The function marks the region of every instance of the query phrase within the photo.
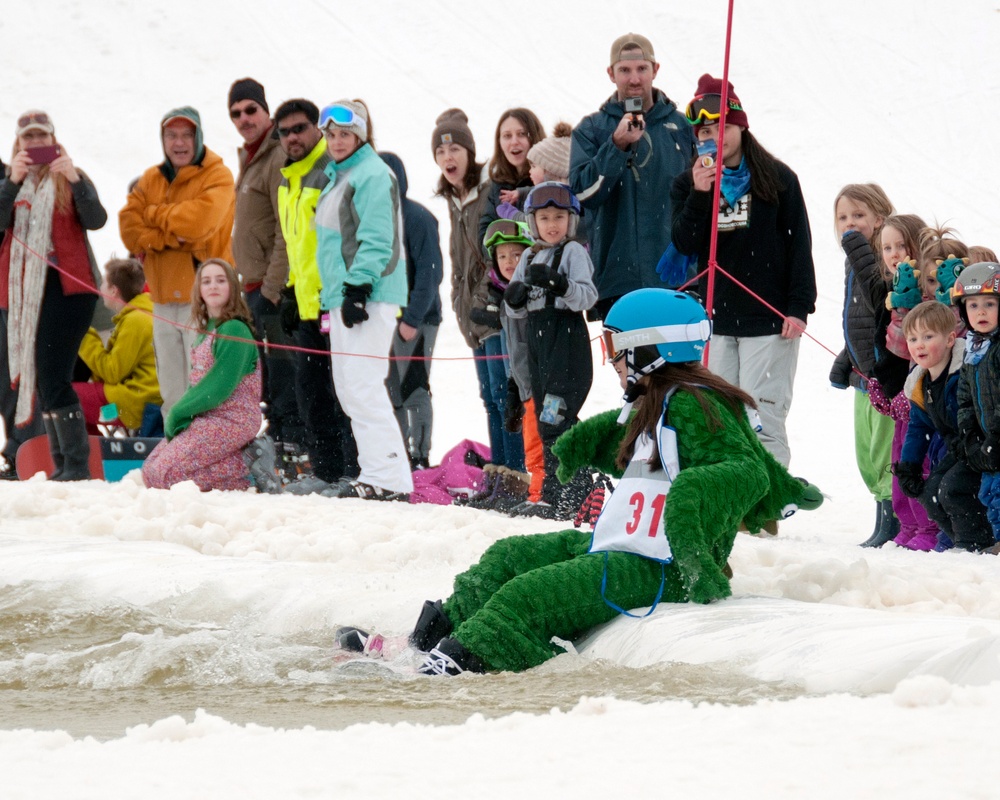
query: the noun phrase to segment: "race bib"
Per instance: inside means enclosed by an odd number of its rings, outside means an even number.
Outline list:
[[[654,471],[648,463],[653,455],[653,444],[651,438],[645,434],[637,440],[634,455],[617,487],[606,503],[594,529],[590,552],[620,551],[629,552],[663,563],[672,562],[672,555],[663,522],[667,496],[673,479],[679,471],[675,432],[670,428],[660,425],[657,431],[662,469]]]

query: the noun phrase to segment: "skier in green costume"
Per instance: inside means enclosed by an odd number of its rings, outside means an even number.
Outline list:
[[[642,289],[621,297],[605,318],[605,340],[625,391],[626,411],[610,411],[578,423],[556,441],[560,479],[567,480],[581,467],[591,467],[621,478],[592,534],[571,530],[505,538],[490,546],[477,563],[455,578],[453,595],[445,601],[426,602],[409,642],[427,653],[421,673],[454,675],[464,671],[526,670],[564,651],[552,639],[573,640],[626,609],[654,606],[657,601],[707,603],[732,594],[724,569],[741,525],[753,533],[799,509],[815,509],[823,499],[817,488],[792,476],[761,446],[749,422],[747,409],[755,406],[750,396],[702,367],[700,360],[711,329],[703,307],[690,295],[667,289]]]

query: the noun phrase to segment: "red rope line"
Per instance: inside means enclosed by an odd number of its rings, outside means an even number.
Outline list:
[[[432,357],[420,356],[382,356],[305,348],[294,345],[284,345],[268,342],[259,342],[266,348],[320,355],[335,355],[391,361],[454,361],[505,360],[509,357],[505,355],[493,355],[452,357],[436,356]],[[43,255],[39,254],[11,233],[12,239],[19,242],[26,250],[42,260],[51,268],[88,292],[107,299],[109,296],[77,277],[69,273]],[[126,307],[182,330],[186,330],[224,340],[246,342],[245,338],[232,336],[211,332],[204,332],[196,327],[179,323],[125,302]]]

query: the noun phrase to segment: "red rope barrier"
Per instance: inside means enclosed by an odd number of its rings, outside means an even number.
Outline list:
[[[335,355],[391,361],[452,361],[505,360],[509,357],[505,355],[496,355],[449,357],[437,356],[433,357],[417,356],[381,356],[325,350],[315,350],[294,345],[284,345],[268,342],[260,342],[264,347],[316,355]],[[103,298],[110,297],[86,282],[67,272],[44,256],[34,251],[24,242],[11,234],[13,240],[18,241],[27,251],[40,258],[51,268],[89,292]],[[180,324],[156,314],[126,303],[127,307],[173,326],[179,329],[202,333],[197,327]],[[208,332],[206,335],[225,340],[244,342],[243,338]]]

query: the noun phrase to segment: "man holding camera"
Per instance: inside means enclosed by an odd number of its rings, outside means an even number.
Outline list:
[[[601,319],[618,298],[634,289],[664,286],[655,269],[670,240],[672,214],[669,197],[674,178],[689,168],[695,153],[695,140],[682,111],[661,91],[652,86],[659,69],[650,41],[646,37],[630,32],[613,41],[607,73],[617,90],[598,111],[584,118],[573,131],[570,174],[571,188],[589,214],[591,246],[599,299],[590,313]]]

